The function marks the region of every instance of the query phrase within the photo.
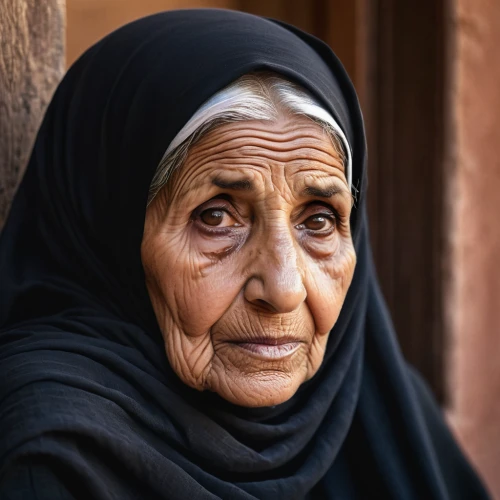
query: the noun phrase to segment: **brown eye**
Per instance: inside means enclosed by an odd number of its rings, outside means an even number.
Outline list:
[[[304,223],[305,228],[316,231],[320,231],[327,228],[331,224],[331,220],[321,215],[316,215],[308,218]]]
[[[210,226],[219,226],[223,222],[225,214],[224,210],[216,209],[210,209],[203,211],[200,215],[201,220],[206,224]]]
[[[315,232],[319,234],[329,234],[335,227],[335,216],[332,214],[319,213],[310,216],[297,226],[298,229],[305,229],[309,231]]]
[[[217,207],[213,207],[204,210],[200,212],[198,217],[205,226],[209,226],[215,228],[240,227],[241,225],[235,219],[226,209]]]

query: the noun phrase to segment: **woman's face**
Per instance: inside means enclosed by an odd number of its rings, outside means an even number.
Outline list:
[[[230,402],[247,407],[271,406],[288,400],[302,384],[316,373],[322,361],[329,334],[338,317],[353,275],[356,259],[349,222],[352,201],[343,166],[330,140],[319,125],[304,117],[282,116],[277,122],[251,121],[226,124],[210,132],[192,148],[184,164],[157,195],[147,210],[141,251],[150,298],[164,338],[166,351],[171,366],[183,382],[197,389],[214,391]]]

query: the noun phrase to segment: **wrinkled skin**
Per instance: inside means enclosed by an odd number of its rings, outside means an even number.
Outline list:
[[[329,138],[319,126],[305,117],[283,115],[276,121],[251,121],[226,124],[211,131],[192,147],[184,164],[157,195],[147,210],[141,251],[149,295],[163,336],[169,362],[182,381],[193,388],[214,391],[230,402],[247,407],[271,406],[288,400],[302,384],[316,373],[323,359],[329,333],[337,319],[353,275],[356,260],[349,223],[352,201],[342,163]]]

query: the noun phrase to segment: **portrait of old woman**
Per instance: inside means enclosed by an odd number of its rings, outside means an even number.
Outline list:
[[[363,121],[355,91],[342,65],[326,44],[292,26],[244,13],[221,10],[183,10],[157,14],[126,25],[92,46],[71,68],[54,94],[0,240],[0,499],[66,500],[189,499],[485,499],[488,495],[455,442],[425,384],[402,357],[378,284],[369,246],[367,219],[367,157]]]

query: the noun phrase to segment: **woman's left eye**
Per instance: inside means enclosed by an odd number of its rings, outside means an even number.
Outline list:
[[[296,226],[298,230],[299,229],[305,229],[314,232],[323,233],[328,233],[332,231],[335,227],[335,216],[332,214],[319,213],[310,216],[306,218],[303,222]]]

